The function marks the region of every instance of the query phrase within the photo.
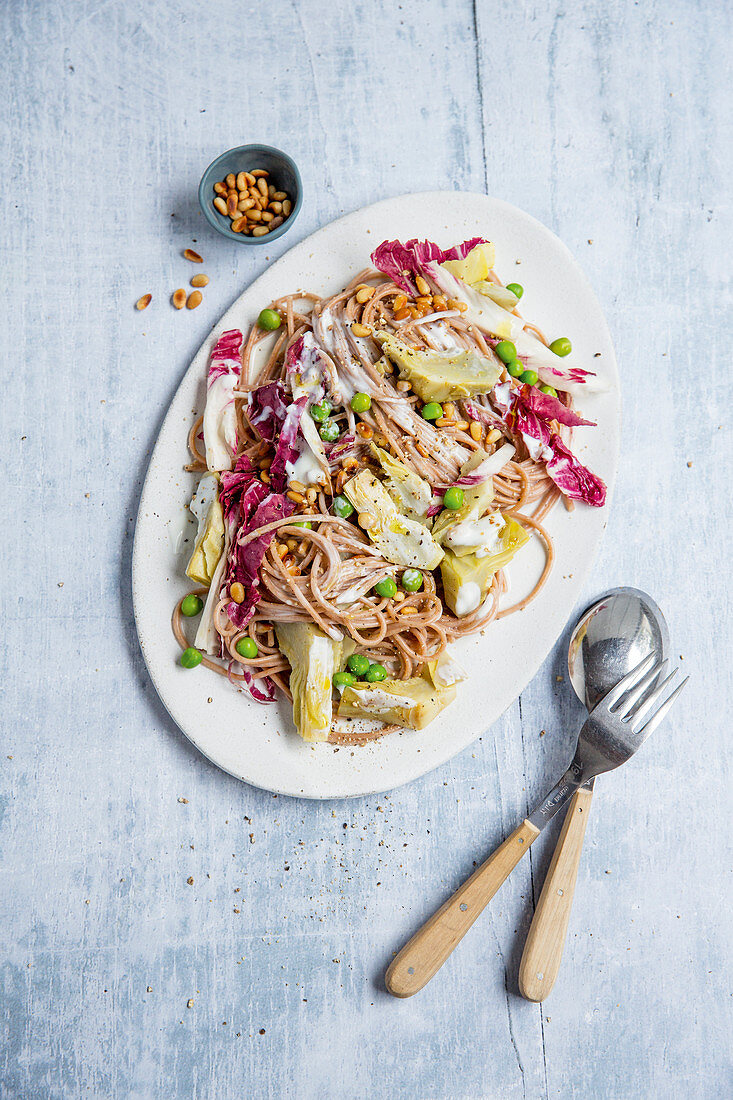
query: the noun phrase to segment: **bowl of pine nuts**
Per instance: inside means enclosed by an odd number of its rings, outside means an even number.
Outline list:
[[[257,245],[271,242],[284,234],[294,222],[302,206],[302,184],[297,165],[286,153],[268,145],[252,144],[231,149],[217,157],[204,172],[199,187],[199,204],[209,224],[224,236],[246,244]]]

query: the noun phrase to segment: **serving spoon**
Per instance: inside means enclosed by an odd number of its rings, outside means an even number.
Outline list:
[[[597,775],[615,768],[629,759],[661,721],[686,683],[687,678],[664,698],[677,669],[658,683],[667,661],[659,662],[651,652],[646,658],[614,687],[592,710],[581,729],[572,761],[558,782],[539,805],[499,847],[417,932],[391,963],[385,978],[386,987],[394,996],[407,997],[419,991],[436,973],[546,825],[579,788]]]
[[[669,637],[667,625],[661,610],[647,594],[631,587],[612,589],[582,615],[571,636],[568,655],[569,678],[577,696],[589,711],[622,679],[652,653],[659,662],[668,655]],[[595,777],[573,795],[535,910],[522,957],[519,973],[519,989],[524,997],[535,1002],[542,1002],[551,991],[558,974],[566,937],[587,821],[593,794]]]

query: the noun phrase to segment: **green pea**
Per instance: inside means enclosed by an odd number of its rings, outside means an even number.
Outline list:
[[[368,394],[361,392],[356,392],[351,399],[350,404],[353,411],[357,413],[362,413],[368,411],[371,406],[371,398]]]
[[[181,666],[187,669],[192,669],[201,664],[203,658],[201,652],[197,649],[193,647],[187,647],[182,653],[180,657],[180,662]]]
[[[532,386],[536,385],[538,381],[538,376],[537,372],[527,369],[529,370],[524,370],[520,377],[521,381]]]
[[[336,421],[328,418],[319,428],[319,434],[322,440],[329,442],[335,442],[339,437],[340,433],[338,425]]]
[[[279,328],[281,324],[281,316],[274,310],[267,308],[261,311],[258,318],[258,324],[261,329],[268,331],[273,331]]]
[[[464,493],[462,489],[453,485],[446,492],[443,499],[443,507],[448,510],[455,511],[459,510],[463,506],[464,500]]]
[[[236,652],[244,658],[251,659],[257,657],[259,650],[256,642],[251,637],[247,636],[238,640],[235,646]]]
[[[524,366],[522,362],[518,360],[516,360],[506,364],[506,369],[510,376],[514,377],[518,377],[524,372]]]
[[[188,594],[183,600],[181,604],[181,611],[184,616],[189,617],[193,617],[199,614],[203,607],[203,602],[200,597],[194,594]]]
[[[333,679],[333,683],[335,687],[345,687],[352,686],[356,681],[356,676],[347,671],[342,671],[334,674]]]
[[[365,675],[366,681],[371,683],[384,681],[388,675],[387,671],[384,666],[378,663],[372,663]]]
[[[443,416],[443,409],[440,403],[434,402],[429,402],[421,409],[421,414],[424,419],[429,421],[433,421]]]
[[[311,530],[313,529],[313,525],[311,521],[293,521],[291,525]]]
[[[333,498],[333,508],[334,512],[338,517],[346,519],[352,515],[355,510],[349,500],[345,496],[339,495]]]
[[[524,292],[523,288],[520,284],[516,283],[507,284],[506,289],[513,293],[518,299],[522,298]]]
[[[406,591],[413,592],[419,591],[423,584],[424,578],[422,572],[416,569],[406,569],[403,573],[401,579],[402,586]]]
[[[504,363],[508,363],[514,361],[517,357],[516,345],[511,341],[505,340],[501,340],[494,349],[496,354]]]
[[[369,659],[364,654],[352,654],[348,659],[347,663],[349,670],[359,677],[364,676],[369,669],[370,665]]]
[[[375,592],[379,595],[386,598],[393,598],[397,591],[397,586],[395,582],[391,577],[387,577],[377,583],[374,587]]]
[[[539,385],[540,392],[551,396],[557,398],[558,394],[554,387],[546,384]]]
[[[313,419],[318,422],[326,420],[332,409],[331,403],[325,400],[319,403],[315,403],[310,406],[310,414]]]
[[[572,350],[572,345],[570,340],[565,337],[554,339],[550,345],[550,350],[558,356],[564,357],[570,354]]]

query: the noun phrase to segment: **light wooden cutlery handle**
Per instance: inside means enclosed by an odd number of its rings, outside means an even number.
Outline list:
[[[519,975],[519,988],[524,998],[536,1002],[544,1001],[552,989],[559,970],[565,942],[588,815],[593,795],[592,790],[581,788],[575,792],[570,804],[531,924],[521,961]]]
[[[539,834],[539,830],[526,819],[420,929],[394,959],[387,972],[385,980],[388,991],[398,997],[409,997],[423,988],[443,964]]]

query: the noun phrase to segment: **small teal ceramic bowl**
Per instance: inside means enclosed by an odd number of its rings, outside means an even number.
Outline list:
[[[215,159],[204,172],[199,187],[199,204],[205,217],[212,227],[224,236],[245,245],[258,246],[271,243],[285,234],[295,222],[302,206],[302,182],[297,166],[289,155],[271,146],[259,144],[251,144],[230,149]],[[214,184],[224,180],[228,173],[250,172],[256,169],[263,169],[269,172],[268,182],[273,183],[277,189],[287,192],[293,205],[290,214],[280,226],[266,235],[255,237],[232,231],[230,219],[218,212],[212,203],[215,197]]]

